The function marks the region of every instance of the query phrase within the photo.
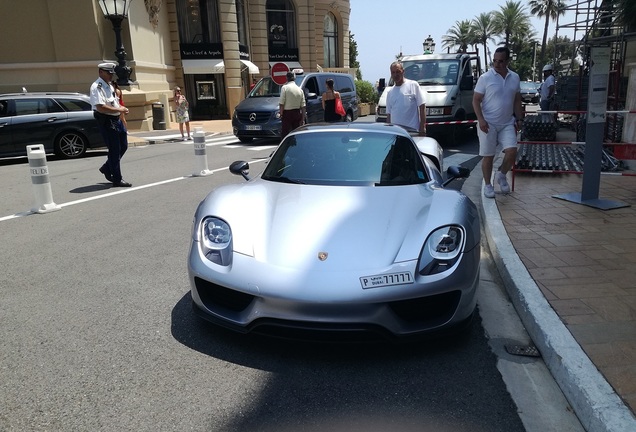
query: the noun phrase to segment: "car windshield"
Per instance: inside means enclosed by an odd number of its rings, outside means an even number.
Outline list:
[[[247,97],[280,97],[281,86],[277,84],[269,77],[266,77],[258,81]]]
[[[447,60],[439,59],[427,59],[425,60],[412,60],[403,62],[404,72],[405,78],[417,81],[421,86],[434,85],[453,85],[457,83],[459,68],[459,60],[451,59]]]
[[[521,90],[524,91],[537,91],[537,83],[531,82],[521,82],[520,85]]]
[[[330,185],[348,185],[355,186],[364,185],[387,186],[419,184],[429,181],[419,152],[411,139],[403,136],[381,132],[338,131],[311,131],[290,136],[280,145],[263,173],[262,178],[266,180],[292,183]]]

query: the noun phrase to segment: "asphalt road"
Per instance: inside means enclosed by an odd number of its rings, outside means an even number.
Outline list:
[[[256,172],[272,149],[271,143],[246,145],[218,141],[207,146],[210,177],[192,177],[196,164],[190,143],[172,143],[130,148],[122,163],[124,178],[135,186],[131,189],[111,189],[97,170],[106,155],[100,151],[76,161],[57,160],[49,162],[53,199],[62,209],[46,214],[28,214],[34,199],[26,159],[0,162],[0,177],[3,185],[0,203],[0,259],[3,265],[0,284],[0,431],[421,431],[499,431],[550,430],[534,428],[528,417],[547,416],[550,403],[565,412],[567,408],[554,393],[543,394],[537,379],[527,377],[529,368],[540,368],[540,359],[502,355],[504,344],[520,340],[502,330],[485,330],[482,321],[498,328],[514,313],[490,301],[502,295],[485,262],[482,293],[493,298],[480,300],[480,313],[467,335],[457,338],[404,345],[375,344],[369,345],[301,343],[232,334],[192,316],[186,263],[193,213],[199,201],[218,184],[244,181],[226,171],[230,161],[248,159]],[[524,402],[510,394],[537,393]],[[557,430],[570,430],[568,416]],[[503,382],[509,370],[516,380]]]

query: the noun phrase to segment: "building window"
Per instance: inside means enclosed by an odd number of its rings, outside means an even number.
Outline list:
[[[219,16],[218,12],[217,1],[195,0],[177,0],[177,10],[179,34],[181,43],[192,44],[222,43],[219,25]]]
[[[266,8],[268,31],[268,45],[270,53],[277,50],[294,49],[298,49],[297,40],[297,32],[295,20],[295,13],[292,3],[288,0],[268,0],[266,4]]]
[[[236,0],[237,27],[238,31],[238,40],[240,45],[248,46],[249,44],[247,32],[247,24],[246,13],[245,0]]]
[[[324,67],[339,67],[338,60],[339,56],[337,51],[338,31],[337,22],[335,17],[332,13],[328,13],[324,19],[323,41],[324,45]]]

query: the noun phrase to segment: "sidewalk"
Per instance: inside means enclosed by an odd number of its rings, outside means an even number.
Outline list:
[[[150,144],[163,141],[181,141],[181,136],[177,122],[171,122],[170,128],[165,130],[141,131],[129,131],[128,142],[130,146],[136,146]],[[190,121],[191,134],[193,134],[197,128],[201,128],[205,132],[206,136],[213,135],[219,135],[232,134],[232,129],[231,120],[211,120],[207,121]],[[184,126],[184,134],[186,133]]]
[[[517,173],[515,177],[515,191],[508,195],[497,193],[495,199],[486,199],[480,194],[481,201],[476,203],[481,209],[485,236],[509,295],[545,362],[587,431],[636,432],[636,275],[636,176],[601,175],[599,198],[624,202],[631,207],[605,211],[552,197],[556,195],[581,192],[583,175],[571,174]],[[178,128],[164,131],[131,132],[129,139],[142,145],[154,140],[181,140]],[[191,132],[200,127],[207,135],[231,134],[231,120],[191,121]],[[471,175],[481,177],[480,163]]]
[[[605,211],[552,197],[556,195],[581,192],[583,176],[574,174],[516,173],[515,191],[508,195],[497,193],[495,199],[481,198],[488,243],[512,301],[543,358],[571,404],[584,427],[589,431],[636,431],[634,412],[636,405],[636,176],[601,175],[599,198],[628,203],[630,207]]]

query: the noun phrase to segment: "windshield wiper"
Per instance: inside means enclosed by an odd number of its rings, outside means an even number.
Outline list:
[[[294,184],[307,184],[304,182],[296,179],[288,178],[290,177],[279,176],[273,177],[275,176],[266,176],[268,177],[263,177],[264,180],[267,180],[280,182]]]

